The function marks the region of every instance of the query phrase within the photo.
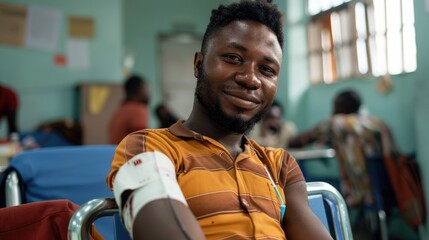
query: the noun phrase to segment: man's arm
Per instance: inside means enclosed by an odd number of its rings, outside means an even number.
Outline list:
[[[206,239],[196,219],[188,207],[181,202],[173,199],[158,199],[151,202],[141,208],[135,218],[132,231],[133,239],[174,239],[181,240]]]
[[[285,216],[283,224],[283,228],[285,232],[288,239],[296,240],[303,239],[301,240],[316,239],[322,240],[327,239],[333,239],[322,223],[312,211],[308,203],[308,196],[306,188],[306,185],[304,181],[301,181],[285,187],[285,195],[287,199],[287,207]]]
[[[11,111],[7,112],[6,116],[8,124],[8,133],[10,137],[10,134],[14,132],[18,132],[18,129],[16,121],[17,121],[16,116],[17,116],[17,112],[15,111]]]
[[[316,140],[315,139],[313,136],[313,130],[314,132],[313,128],[312,130],[299,134],[291,139],[289,142],[289,147],[292,148],[299,148],[303,147],[308,144]]]
[[[331,134],[332,136],[332,124],[333,122],[331,117],[327,119],[320,122],[310,129],[298,135],[292,139],[290,140],[289,145],[290,148],[300,148],[305,146],[306,145],[317,141],[318,143],[323,144],[327,144],[329,145],[332,139]]]
[[[14,90],[8,88],[4,88],[1,94],[5,94],[6,105],[4,111],[5,109],[5,117],[7,118],[8,128],[8,133],[9,135],[14,132],[18,132],[17,121],[17,113],[19,106],[19,100],[18,96],[15,92]]]
[[[121,216],[126,227],[133,239],[205,239],[204,234],[196,219],[187,205],[186,200],[177,182],[174,166],[169,158],[161,152],[143,152],[135,156],[122,165],[116,175],[113,185],[114,195],[120,209]]]

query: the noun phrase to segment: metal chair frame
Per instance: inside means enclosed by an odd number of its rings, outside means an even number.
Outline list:
[[[352,240],[353,238],[347,207],[342,195],[331,185],[323,182],[307,182],[307,191],[309,196],[317,195],[321,195],[329,208],[328,213],[328,218],[333,218],[333,232],[330,234],[336,239]],[[99,198],[90,201],[81,206],[75,213],[70,221],[68,231],[68,240],[88,240],[91,223],[100,217],[107,216],[111,216],[119,212],[119,210],[114,198]]]

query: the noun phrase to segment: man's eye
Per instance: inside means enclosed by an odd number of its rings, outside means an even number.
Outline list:
[[[271,76],[276,74],[275,70],[274,70],[271,68],[267,66],[262,66],[261,65],[260,70],[263,74]]]
[[[228,61],[233,62],[241,62],[241,58],[239,56],[231,54],[228,54],[224,56]]]

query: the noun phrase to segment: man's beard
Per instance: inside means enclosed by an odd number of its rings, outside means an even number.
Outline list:
[[[205,72],[203,68],[201,68],[200,73],[197,79],[197,84],[195,92],[195,96],[201,105],[205,108],[208,113],[209,118],[214,122],[223,128],[238,134],[245,134],[249,132],[254,126],[258,122],[259,122],[269,109],[269,105],[263,109],[249,120],[245,121],[240,118],[235,116],[231,117],[227,115],[221,107],[218,99],[214,92],[213,92],[209,82],[206,77]],[[204,96],[206,94],[209,96]]]

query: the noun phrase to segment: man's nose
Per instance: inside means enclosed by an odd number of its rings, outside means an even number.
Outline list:
[[[235,78],[236,82],[245,87],[251,89],[257,89],[261,87],[261,82],[258,78],[254,67],[253,64],[248,64],[251,66],[243,66],[242,70],[236,74]]]

